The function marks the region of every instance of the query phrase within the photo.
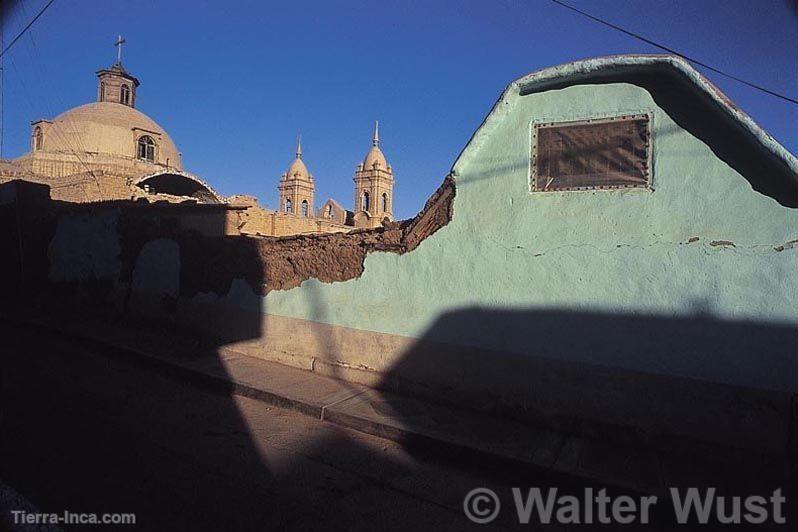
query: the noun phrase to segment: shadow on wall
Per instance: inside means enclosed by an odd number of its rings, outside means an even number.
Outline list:
[[[138,362],[138,358],[5,325],[0,336],[3,380],[0,437],[0,476],[44,511],[136,512],[141,530],[308,530],[333,521],[341,530],[378,529],[464,528],[467,524],[460,510],[461,495],[434,475],[414,478],[416,462],[387,455],[365,440],[323,424],[311,429],[258,403],[235,397],[228,385],[198,381],[216,394],[201,393],[159,366]],[[543,423],[562,431],[741,462],[785,458],[790,444],[792,386],[797,380],[791,349],[798,339],[796,329],[769,324],[722,321],[701,313],[682,319],[532,309],[510,310],[460,309],[440,316],[383,379],[381,387]],[[34,186],[31,199],[13,185],[14,191],[0,186],[0,243],[7,252],[2,265],[6,314],[59,306],[74,311],[68,325],[79,325],[85,316],[125,326],[151,338],[153,348],[223,376],[228,370],[220,351],[221,346],[267,336],[260,312],[234,313],[218,303],[242,281],[254,291],[263,283],[265,262],[253,238],[210,238],[181,227],[180,213],[159,207],[122,204],[66,207],[43,199]],[[453,510],[450,521],[430,526],[429,509],[379,486],[395,481],[413,485],[429,483]],[[216,324],[201,335],[179,330],[176,319],[185,298],[206,298],[219,314]],[[344,343],[336,336],[318,338],[328,362],[339,362]],[[314,320],[325,321],[336,311],[312,291],[309,296]],[[394,411],[409,425],[418,422],[404,401],[388,399],[383,411]],[[492,474],[492,466],[479,464],[479,479]],[[342,461],[358,473],[340,472]]]
[[[319,442],[300,430],[294,432],[278,413],[270,423],[278,441],[295,449],[292,453],[261,449],[250,428],[268,407],[236,398],[223,381],[185,383],[186,376],[122,351],[111,351],[93,342],[64,337],[4,320],[0,325],[0,371],[2,375],[0,433],[0,477],[42,511],[136,513],[137,525],[120,530],[302,530],[302,523],[322,523],[331,518],[331,501],[344,487],[329,468],[300,459],[301,450],[358,454],[360,445],[334,436]],[[181,228],[180,212],[168,207],[130,204],[65,205],[50,201],[46,187],[17,182],[0,186],[0,236],[4,314],[13,318],[28,314],[45,321],[56,316],[67,329],[107,323],[110,331],[121,327],[148,339],[151,350],[222,376],[228,372],[218,348],[224,344],[262,336],[259,315],[237,315],[235,326],[205,337],[178,329],[175,318],[180,299],[200,294],[226,294],[237,277],[257,287],[261,282],[262,262],[249,239],[211,238]],[[222,225],[225,217],[210,212],[203,225]],[[0,523],[6,523],[11,514],[3,511]],[[196,389],[195,385],[211,389],[212,395]],[[110,333],[94,330],[101,337]]]
[[[590,84],[630,83],[643,88],[649,92],[658,106],[665,110],[675,123],[710,147],[714,154],[742,175],[751,185],[754,190],[774,199],[786,207],[798,207],[798,185],[793,172],[784,161],[774,156],[763,146],[736,120],[732,118],[715,103],[705,92],[697,90],[693,83],[689,81],[683,73],[674,74],[668,67],[662,67],[662,72],[640,73],[632,66],[601,74],[593,74]],[[548,84],[532,91],[521,91],[522,95],[543,91],[555,90],[582,83],[571,81]]]
[[[175,317],[180,312],[181,300],[196,296],[217,303],[242,281],[254,290],[262,281],[263,261],[250,238],[209,238],[181,228],[180,214],[160,207],[125,203],[77,206],[48,201],[45,190],[16,183],[0,187],[0,243],[2,247],[2,311],[6,318],[0,321],[0,491],[9,484],[42,512],[136,513],[136,526],[118,526],[118,530],[385,530],[475,528],[461,513],[462,494],[481,482],[471,481],[460,490],[446,484],[446,475],[417,473],[418,463],[397,452],[387,454],[383,443],[305,418],[299,418],[233,394],[232,388],[218,381],[192,380],[184,373],[124,351],[21,324],[26,315],[45,321],[56,318],[64,329],[94,326],[93,335],[113,339],[120,329],[130,332],[156,352],[223,377],[229,371],[219,347],[265,335],[260,313],[237,314],[226,320],[222,309],[218,326],[200,333],[181,330]],[[426,484],[433,497],[445,493],[448,510],[385,485],[395,482],[412,487]],[[0,496],[0,529],[7,523],[12,507]],[[320,317],[331,310],[319,307]]]
[[[765,461],[784,465],[790,455],[793,393],[798,377],[794,346],[798,344],[798,329],[780,325],[716,319],[705,314],[676,318],[536,309],[517,310],[472,308],[443,313],[381,380],[380,388],[509,416],[554,428],[558,431],[738,464],[748,463],[755,469]]]
[[[97,344],[2,320],[2,413],[0,435],[0,477],[43,512],[131,512],[137,514],[136,530],[253,530],[288,523],[302,506],[292,493],[275,493],[275,479],[252,437],[228,385],[206,383],[216,394],[200,393],[171,376],[163,377],[164,367]],[[2,298],[5,318],[29,315],[44,322],[55,319],[69,330],[106,323],[111,331],[121,325],[152,339],[152,348],[166,356],[197,363],[222,376],[226,371],[215,343],[175,329],[173,318],[179,296],[200,291],[229,290],[229,285],[218,277],[216,253],[229,251],[212,245],[220,240],[181,229],[181,207],[120,202],[88,205],[63,204],[49,199],[49,187],[22,182],[0,185],[0,245],[2,249]],[[254,318],[238,324],[235,341],[260,336],[260,320]],[[224,234],[224,212],[208,211],[203,224],[213,233]],[[240,269],[249,266],[246,246],[238,245]],[[251,282],[258,283],[256,267],[246,271]],[[279,504],[265,508],[264,498]],[[10,513],[0,516],[0,529]],[[103,337],[107,332],[94,330],[93,335]]]
[[[798,184],[791,169],[752,137],[751,133],[719,107],[705,92],[697,90],[692,82],[668,69],[658,73],[639,73],[632,69],[614,73],[592,74],[590,84],[595,85],[618,83],[631,83],[648,91],[658,106],[681,128],[705,143],[717,157],[730,166],[749,182],[754,190],[775,200],[783,206],[794,208],[798,206]],[[458,187],[468,186],[472,182],[493,179],[517,172],[529,173],[530,158],[526,156],[515,160],[503,160],[501,164],[493,164],[484,171],[457,178]],[[551,83],[533,90],[521,91],[522,96],[545,91],[562,89],[585,83],[577,81]],[[660,128],[654,133],[659,138],[676,133],[673,128]]]
[[[0,247],[2,254],[0,261],[0,301],[7,299],[16,300],[24,294],[41,292],[48,275],[47,247],[54,231],[55,220],[45,209],[29,207],[33,205],[49,205],[49,186],[18,181],[0,184]]]

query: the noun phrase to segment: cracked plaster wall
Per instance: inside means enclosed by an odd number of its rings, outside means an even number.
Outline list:
[[[753,190],[747,180],[715,155],[705,143],[677,125],[644,88],[624,83],[581,85],[522,96],[502,102],[484,132],[477,136],[455,165],[457,193],[452,221],[408,254],[374,253],[367,255],[362,277],[329,285],[312,279],[291,290],[270,292],[259,301],[264,313],[419,339],[442,313],[462,308],[563,310],[678,319],[710,315],[718,319],[793,325],[798,321],[794,239],[798,238],[798,213]],[[650,113],[653,148],[653,191],[640,189],[585,192],[529,193],[530,126],[533,121],[568,121],[632,113]],[[546,353],[550,356],[578,362],[600,363],[632,370],[658,372],[768,388],[798,390],[798,372],[791,360],[766,368],[736,367],[734,362],[675,352],[668,362],[624,355],[597,361],[580,352]],[[534,345],[519,345],[515,339],[476,325],[458,343],[522,354],[534,352]]]

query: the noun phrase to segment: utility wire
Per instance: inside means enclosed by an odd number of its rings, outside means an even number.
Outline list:
[[[47,3],[33,19],[25,26],[20,33],[15,36],[12,40],[0,53],[1,58],[21,37],[44,13],[50,6],[55,0],[49,0]]]
[[[82,143],[75,127],[69,120],[62,125],[72,131],[63,132],[58,128],[52,130],[60,139],[67,151],[74,155],[92,178],[102,199],[102,190],[96,175],[79,154],[87,152]],[[60,94],[56,91],[50,90],[40,62],[36,56],[38,50],[32,33],[28,33],[31,43],[31,47],[28,51],[30,58],[30,63],[36,67],[35,71],[40,77],[40,83],[46,87],[45,95]],[[30,110],[38,112],[30,97],[30,93],[22,76],[17,76],[22,87],[22,92],[27,100]],[[20,39],[32,25],[44,12],[54,0],[50,0],[22,31],[15,37],[14,41]],[[49,116],[54,116],[53,108],[50,104],[49,97],[45,96],[42,100]],[[19,73],[18,69],[14,63],[13,56],[10,55],[5,59],[9,61],[13,71]],[[22,13],[18,13],[22,19],[26,15],[24,2],[20,1]],[[8,51],[13,42],[3,50]],[[86,190],[81,188],[85,196]],[[5,68],[0,73],[5,74]],[[55,103],[60,105],[61,101]],[[3,125],[0,124],[0,131]]]
[[[798,105],[798,99],[784,95],[720,70],[703,62],[688,56],[670,48],[597,17],[576,8],[565,3],[560,0],[550,0],[554,3],[575,12],[596,22],[611,28],[667,52],[678,56],[695,64],[755,89],[784,100]]]

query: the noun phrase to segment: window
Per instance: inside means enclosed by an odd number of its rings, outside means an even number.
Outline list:
[[[292,201],[289,197],[285,200],[284,207],[284,212],[287,213],[291,213],[293,212]]]
[[[308,213],[309,207],[308,202],[307,200],[303,200],[301,204],[301,215],[304,217],[308,217]]]
[[[532,133],[532,152],[531,167],[533,191],[587,190],[638,187],[648,187],[650,180],[650,156],[649,117],[645,115],[627,115],[614,118],[566,123],[535,124]]]
[[[383,193],[382,196],[382,211],[384,212],[388,212],[389,208],[388,201],[388,197],[387,193]]]
[[[326,208],[326,217],[331,219],[332,217],[333,219],[333,209],[332,205],[328,205]]]
[[[43,135],[41,127],[37,126],[34,130],[33,141],[33,150],[42,150]]]
[[[124,104],[128,105],[130,101],[130,91],[129,87],[125,84],[121,84],[120,95],[120,102]]]
[[[100,84],[100,92],[99,99],[100,101],[104,101],[105,99],[105,83],[103,80]]]
[[[370,207],[370,199],[368,191],[364,191],[362,195],[361,204],[361,210],[365,211],[369,211]]]
[[[155,161],[155,154],[156,144],[150,136],[145,135],[140,137],[137,144],[137,158],[148,161],[153,162]]]

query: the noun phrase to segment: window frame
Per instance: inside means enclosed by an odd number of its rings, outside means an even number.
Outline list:
[[[130,87],[126,83],[122,83],[120,87],[120,103],[126,105],[130,105],[131,91]]]
[[[139,136],[136,143],[136,158],[139,160],[151,163],[156,163],[158,154],[157,151],[158,145],[154,138],[148,134],[144,134]],[[151,147],[152,151],[152,159],[150,159],[146,156],[148,151]],[[144,156],[140,156],[140,149],[143,144],[144,146]],[[145,139],[149,139],[150,143],[146,143]]]
[[[529,193],[554,193],[587,191],[645,189],[653,191],[653,152],[652,123],[653,117],[650,112],[639,112],[600,117],[572,120],[537,122],[531,122],[530,127]],[[609,123],[621,121],[645,120],[646,134],[647,141],[645,145],[646,152],[645,183],[633,184],[598,185],[563,187],[551,189],[537,188],[537,166],[538,132],[541,128],[563,127]]]
[[[42,150],[43,140],[43,132],[41,126],[37,125],[34,129],[33,140],[33,151],[38,151]]]

